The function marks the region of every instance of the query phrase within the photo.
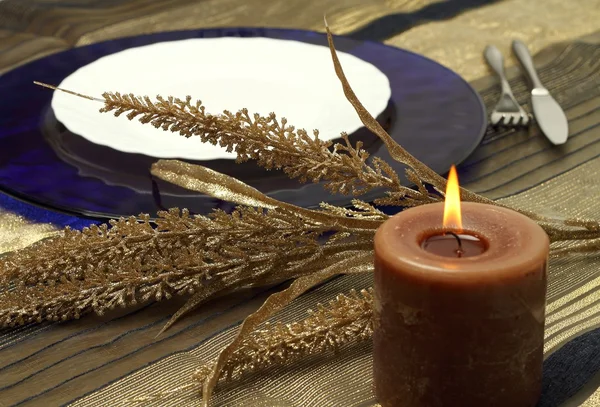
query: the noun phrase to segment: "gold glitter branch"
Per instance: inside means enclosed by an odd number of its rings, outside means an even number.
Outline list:
[[[344,345],[371,338],[373,326],[372,321],[372,312],[373,296],[371,288],[357,293],[354,289],[347,295],[340,294],[326,305],[318,304],[316,311],[308,310],[309,316],[304,320],[288,324],[279,323],[271,325],[267,323],[264,329],[253,332],[233,354],[222,370],[221,380],[229,380],[237,378],[244,374],[276,365],[287,363],[300,358],[329,351],[336,351]],[[203,384],[216,362],[212,362],[196,370],[192,378]]]
[[[203,407],[208,407],[213,390],[218,381],[222,371],[233,354],[243,345],[244,341],[261,323],[266,322],[269,318],[289,304],[299,296],[315,286],[324,282],[335,275],[357,273],[372,272],[372,267],[373,250],[351,252],[342,260],[330,266],[324,268],[312,274],[300,277],[293,281],[289,288],[270,296],[257,311],[247,317],[241,325],[237,335],[232,342],[221,351],[203,385]]]
[[[259,165],[268,169],[281,169],[292,178],[297,178],[302,182],[310,181],[315,182],[325,181],[324,186],[333,193],[338,193],[359,195],[373,189],[383,187],[396,192],[405,191],[411,194],[415,192],[401,185],[396,173],[380,160],[376,159],[372,165],[367,164],[368,154],[362,147],[362,142],[353,147],[346,134],[342,134],[343,144],[320,140],[316,129],[311,136],[305,130],[289,125],[285,117],[279,120],[274,113],[264,116],[249,113],[245,108],[234,114],[228,111],[215,115],[208,113],[200,101],[193,102],[189,95],[184,99],[157,96],[155,100],[130,94],[107,92],[103,94],[104,106],[100,112],[113,112],[117,117],[125,113],[129,120],[136,118],[142,123],[174,132],[186,137],[198,136],[201,141],[219,145],[237,154],[237,163],[255,159]]]
[[[373,331],[373,288],[359,291],[353,290],[347,295],[341,294],[326,304],[317,304],[316,310],[308,310],[308,317],[300,321],[287,324],[279,323],[271,324],[267,322],[262,329],[256,330],[244,340],[240,348],[235,351],[225,365],[219,379],[220,383],[237,379],[250,373],[289,363],[302,358],[329,352],[337,352],[346,345],[370,339]],[[137,403],[163,400],[184,390],[203,384],[213,369],[216,361],[212,361],[197,369],[192,376],[194,382],[172,390],[133,398],[128,402]]]
[[[191,217],[188,212],[175,209],[160,213],[154,229],[147,215],[141,215],[141,222],[135,218],[111,221],[110,225],[92,226],[80,232],[67,229],[62,236],[49,239],[7,256],[0,263],[0,287],[15,287],[0,296],[0,326],[9,326],[45,320],[55,321],[75,318],[92,311],[99,314],[116,307],[124,307],[142,301],[168,299],[174,295],[189,294],[203,295],[208,292],[214,295],[243,287],[280,282],[303,275],[317,272],[322,266],[338,260],[335,254],[370,249],[373,231],[357,231],[345,239],[325,245],[320,244],[324,234],[338,231],[335,227],[314,221],[280,208],[267,211],[246,207],[239,207],[231,215],[217,210],[208,217],[201,216]]]
[[[304,129],[296,129],[283,118],[279,121],[273,112],[268,116],[250,115],[245,108],[234,114],[227,111],[220,115],[208,114],[199,100],[194,103],[189,95],[186,99],[156,97],[154,101],[147,96],[141,97],[133,95],[107,92],[103,94],[106,103],[100,112],[113,112],[117,117],[125,113],[129,120],[137,119],[144,124],[148,123],[162,130],[176,132],[186,137],[199,136],[202,141],[217,144],[237,154],[237,162],[244,162],[252,159],[267,169],[281,169],[292,178],[297,178],[302,182],[324,182],[324,187],[332,193],[360,195],[376,188],[386,188],[389,196],[376,204],[411,206],[438,201],[439,197],[431,194],[424,188],[414,189],[401,185],[398,175],[386,162],[377,157],[367,164],[369,154],[363,149],[360,141],[353,147],[345,133],[340,134],[344,143],[334,143],[320,140],[316,129],[311,138]],[[421,184],[413,170],[407,173],[410,180]]]

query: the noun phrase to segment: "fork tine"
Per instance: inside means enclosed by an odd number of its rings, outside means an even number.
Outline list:
[[[493,127],[498,126],[498,125],[502,118],[497,115],[496,112],[493,112],[490,117],[490,122]]]
[[[530,124],[531,120],[531,115],[525,112],[517,113],[511,113],[501,112],[495,111],[490,117],[490,125],[497,127],[526,127]]]
[[[484,56],[490,65],[496,72],[500,78],[503,84],[500,97],[491,114],[491,121],[492,125],[496,126],[517,127],[527,125],[529,121],[527,114],[515,98],[505,77],[503,65],[503,58],[500,52],[494,46],[488,46],[484,52]]]

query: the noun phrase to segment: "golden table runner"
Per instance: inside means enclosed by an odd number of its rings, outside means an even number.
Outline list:
[[[462,165],[466,186],[494,198],[504,198],[511,205],[557,215],[600,217],[599,184],[600,169],[598,123],[600,51],[598,35],[575,39],[599,29],[600,0],[569,2],[553,0],[524,0],[451,2],[430,0],[321,1],[209,0],[177,0],[151,1],[81,0],[76,4],[59,0],[5,0],[0,3],[0,72],[52,52],[107,39],[150,32],[217,26],[271,26],[322,30],[322,16],[325,12],[335,33],[375,39],[425,54],[472,80],[489,73],[480,55],[486,43],[495,43],[509,56],[508,47],[512,38],[521,38],[534,52],[560,41],[536,57],[541,77],[566,109],[571,125],[571,139],[564,149],[550,149],[538,132],[488,131],[480,148]],[[0,332],[0,405],[60,405],[78,398],[74,405],[117,405],[131,396],[186,384],[194,367],[214,356],[232,336],[240,320],[260,304],[266,293],[244,293],[208,304],[157,339],[153,338],[181,302],[159,303],[101,318],[93,316],[65,324],[29,326]],[[370,344],[364,343],[342,351],[337,358],[316,356],[289,367],[281,367],[220,388],[215,399],[218,405],[311,406],[372,405]],[[551,266],[546,341],[547,356],[557,352],[571,339],[600,326],[600,270],[597,256],[581,256],[554,261]],[[21,247],[57,231],[55,226],[40,222],[36,210],[24,211],[23,206],[5,198],[0,215],[0,253]],[[305,296],[277,318],[286,321],[299,319],[309,307],[350,289],[371,286],[371,276],[342,277]],[[597,377],[567,396],[571,405],[600,405],[600,393],[593,393],[600,383]],[[485,78],[474,82],[488,106],[493,104],[499,93],[495,78]],[[520,102],[526,102],[526,85],[518,70],[512,68],[514,90]],[[188,392],[184,397],[158,402],[153,405],[190,405],[197,396]]]

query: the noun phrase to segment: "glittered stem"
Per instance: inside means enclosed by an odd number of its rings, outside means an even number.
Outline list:
[[[56,90],[69,94],[86,99],[93,101],[101,102],[103,103],[106,101],[103,99],[94,97],[87,95],[86,95],[69,90],[61,88],[48,84],[42,82],[34,81],[32,82],[35,84],[49,89]]]
[[[270,296],[257,311],[246,318],[242,324],[236,337],[219,355],[213,368],[203,386],[203,407],[208,407],[212,392],[218,381],[222,370],[231,356],[242,344],[244,340],[257,326],[282,309],[296,298],[311,288],[338,274],[345,274],[370,271],[373,255],[372,250],[360,253],[348,253],[348,258],[311,275],[298,278],[286,289]]]
[[[346,77],[336,51],[334,44],[333,37],[326,20],[325,21],[328,42],[335,71],[342,85],[345,96],[355,109],[362,123],[372,132],[382,140],[391,156],[397,161],[405,164],[412,168],[420,178],[436,187],[441,191],[445,190],[446,183],[446,179],[428,167],[409,153],[392,138],[372,115],[368,111],[360,101],[354,92]],[[461,189],[461,195],[463,199],[475,202],[489,203],[493,203],[493,201],[464,189]]]
[[[375,230],[381,225],[379,220],[355,218],[334,215],[330,213],[308,209],[276,200],[267,196],[254,188],[237,179],[205,167],[176,160],[160,160],[152,165],[151,170],[152,174],[164,180],[191,190],[201,192],[226,201],[243,205],[269,209],[282,208],[317,222],[328,224],[335,224],[338,230],[350,230],[354,231],[358,229]]]

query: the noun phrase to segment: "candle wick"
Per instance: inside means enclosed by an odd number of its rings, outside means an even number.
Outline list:
[[[457,239],[458,248],[456,252],[458,256],[458,257],[462,257],[463,251],[462,246],[462,242],[458,234],[457,234],[453,232],[445,232],[445,234],[451,235],[455,237],[456,241]]]

